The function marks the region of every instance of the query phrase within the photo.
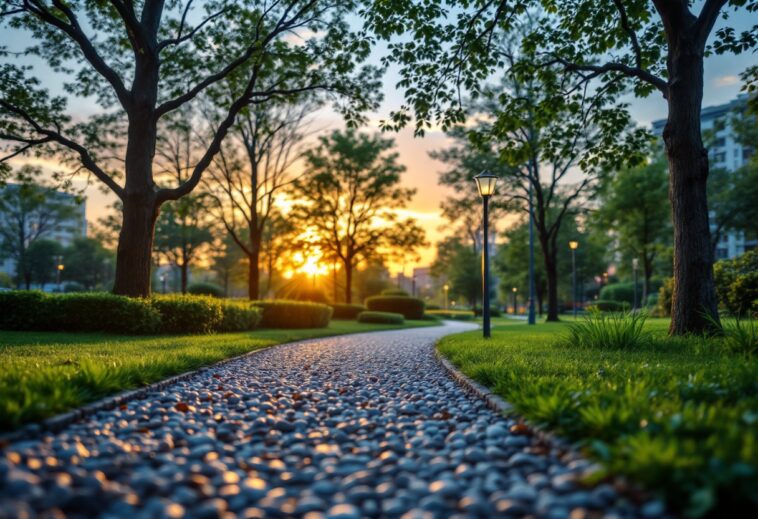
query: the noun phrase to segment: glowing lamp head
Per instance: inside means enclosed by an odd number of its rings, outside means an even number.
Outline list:
[[[570,249],[575,250],[578,248],[579,244],[579,242],[577,241],[569,241],[569,245]]]
[[[512,292],[516,293],[518,291],[517,287],[513,287],[512,290]]]
[[[490,172],[485,170],[474,177],[479,193],[482,198],[488,198],[494,194],[498,177]]]

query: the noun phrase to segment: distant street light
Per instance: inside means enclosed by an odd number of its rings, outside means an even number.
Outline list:
[[[449,310],[448,298],[449,286],[450,285],[446,284],[443,286],[444,294],[444,302],[445,310]]]
[[[61,292],[61,281],[62,271],[64,270],[63,257],[61,256],[56,256],[56,280],[57,288],[58,292]]]
[[[488,339],[491,335],[490,322],[489,280],[489,247],[488,210],[489,198],[495,193],[495,189],[498,177],[488,171],[484,171],[473,178],[476,182],[478,191],[483,201],[483,242],[482,265],[482,294],[483,308],[482,312],[483,320],[483,337]]]
[[[636,311],[637,307],[637,303],[638,299],[637,294],[638,272],[638,268],[639,264],[638,258],[633,258],[632,262],[633,272],[633,299],[632,312]]]
[[[513,287],[512,290],[513,308],[513,312],[514,316],[518,314],[517,309],[517,291],[518,291],[517,287]]]
[[[579,242],[575,240],[569,241],[569,246],[571,250],[572,260],[572,300],[573,316],[575,320],[577,317],[577,305],[576,264],[576,250],[579,246]]]
[[[167,276],[165,272],[160,275],[160,279],[162,287],[162,293],[165,294],[167,293]]]

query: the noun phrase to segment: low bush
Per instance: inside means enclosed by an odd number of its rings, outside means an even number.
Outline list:
[[[330,299],[325,290],[321,288],[316,288],[308,286],[303,286],[292,289],[286,297],[290,300],[305,301],[325,304],[329,304]]]
[[[370,311],[374,311],[396,313],[402,314],[407,319],[422,319],[425,311],[425,304],[423,300],[416,298],[400,296],[374,296],[366,299],[366,306]]]
[[[217,329],[217,331],[226,333],[231,332],[254,330],[260,323],[262,316],[262,312],[260,308],[253,306],[248,302],[236,301],[222,301],[222,317]]]
[[[475,319],[474,311],[458,310],[433,310],[427,310],[425,315],[430,315],[437,318],[442,319],[456,320],[465,321],[470,321]]]
[[[15,291],[0,293],[0,330],[84,332],[104,332],[124,334],[148,334],[157,332],[160,322],[160,316],[147,300],[129,298],[106,293],[47,294],[36,291]]]
[[[161,320],[161,333],[176,334],[201,333],[210,333],[217,330],[221,323],[223,315],[222,305],[220,301],[210,297],[178,295],[162,295],[153,297],[151,301],[154,308],[158,310]]]
[[[758,296],[758,250],[751,250],[739,257],[731,260],[724,260],[714,263],[714,279],[719,303],[733,315],[738,316],[746,316],[758,311],[758,307],[754,304]]]
[[[490,307],[490,316],[495,317],[500,317],[502,314],[501,310],[497,307]],[[482,308],[476,308],[473,312],[475,316],[482,316]]]
[[[723,337],[722,341],[725,350],[730,353],[743,355],[747,357],[758,355],[758,326],[754,320],[750,319],[743,320],[737,319],[730,322],[725,322],[722,328],[723,332]]]
[[[262,309],[262,317],[260,325],[265,328],[327,328],[332,315],[332,308],[324,304],[299,301],[283,300],[267,300],[265,301],[254,301],[253,305]]]
[[[381,291],[380,295],[385,296],[395,296],[408,297],[411,295],[406,291],[399,288],[389,288]]]
[[[188,294],[197,295],[211,296],[212,297],[221,298],[225,296],[224,291],[222,287],[214,283],[206,282],[199,282],[188,285],[187,290]]]
[[[570,324],[568,336],[561,341],[562,345],[568,347],[576,347],[601,350],[634,350],[650,344],[652,340],[651,334],[644,330],[646,317],[643,313],[627,314],[608,314],[596,311],[590,313],[584,320]]]
[[[7,330],[47,330],[48,321],[46,301],[51,296],[39,291],[9,291],[0,293],[0,329]]]
[[[656,306],[654,312],[654,316],[659,317],[667,317],[671,315],[672,302],[673,298],[674,278],[672,277],[665,279],[659,291]]]
[[[622,312],[630,310],[630,304],[625,302],[609,300],[597,300],[592,302],[593,303],[586,308],[590,311],[609,312]]]
[[[357,318],[358,322],[376,324],[390,324],[397,325],[402,324],[406,321],[402,314],[398,313],[375,311],[364,311],[359,314]]]
[[[366,311],[367,309],[364,305],[356,304],[345,304],[339,303],[330,305],[333,310],[332,319],[356,320],[359,313]]]

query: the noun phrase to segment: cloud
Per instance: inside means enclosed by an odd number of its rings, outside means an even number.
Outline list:
[[[726,75],[715,78],[714,82],[716,86],[720,87],[731,86],[739,83],[739,78],[734,75]]]

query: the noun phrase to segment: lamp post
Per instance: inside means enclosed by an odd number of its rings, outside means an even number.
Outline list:
[[[513,315],[515,316],[518,314],[517,309],[517,291],[518,291],[517,287],[513,287],[512,290],[513,310]]]
[[[443,286],[444,294],[444,302],[445,310],[449,310],[448,299],[449,286],[450,285],[446,284]]]
[[[491,335],[490,322],[489,280],[489,244],[488,207],[489,199],[494,193],[498,177],[488,171],[484,171],[474,177],[476,182],[478,191],[483,201],[483,241],[482,264],[482,295],[483,307],[482,311],[483,321],[483,337],[488,339]]]
[[[61,292],[61,280],[62,272],[65,268],[63,264],[63,257],[59,255],[56,258],[56,280],[57,288],[58,292]]]
[[[534,220],[532,186],[532,182],[529,182],[528,206],[529,212],[529,284],[528,317],[527,321],[529,325],[536,325],[535,304],[536,292],[535,269],[534,244]]]
[[[576,250],[579,246],[579,242],[573,240],[569,242],[569,246],[571,250],[572,260],[572,300],[573,316],[576,321],[577,315],[577,306],[576,265]]]
[[[167,293],[167,276],[165,272],[160,275],[160,279],[162,287],[162,293],[165,294]]]
[[[639,265],[638,258],[633,258],[632,262],[633,272],[633,299],[632,312],[636,311],[637,307],[637,294],[638,288],[637,290],[638,276],[638,267]]]

